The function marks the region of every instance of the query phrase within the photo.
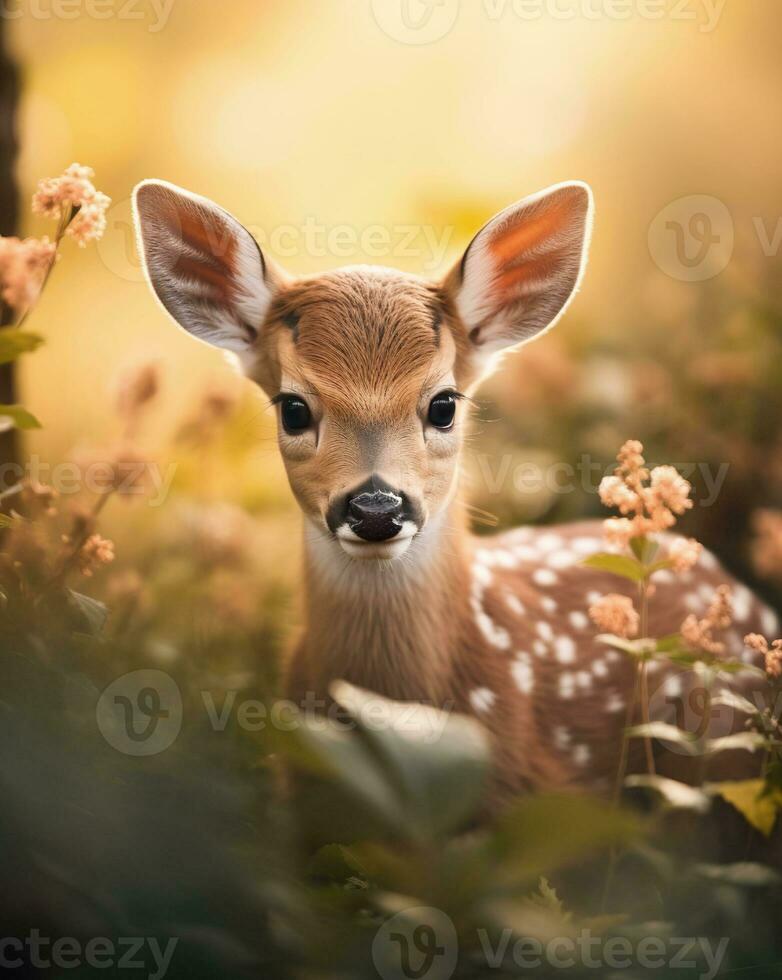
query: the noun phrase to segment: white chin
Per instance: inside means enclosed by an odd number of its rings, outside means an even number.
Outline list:
[[[339,543],[344,551],[352,558],[364,559],[385,560],[400,558],[408,549],[412,540],[411,536],[397,537],[387,541],[373,542],[364,542],[357,538],[355,540],[347,539],[341,536],[338,537]]]

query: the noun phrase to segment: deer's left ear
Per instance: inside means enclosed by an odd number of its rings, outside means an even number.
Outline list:
[[[587,184],[569,181],[526,198],[496,215],[474,238],[460,262],[447,278],[445,286],[453,297],[459,315],[467,329],[481,370],[486,371],[492,355],[504,349],[521,345],[552,326],[564,310],[579,284],[585,266],[593,213],[592,193]]]

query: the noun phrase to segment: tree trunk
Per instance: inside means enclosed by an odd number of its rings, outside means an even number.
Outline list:
[[[19,92],[19,76],[17,68],[6,49],[7,24],[0,18],[0,235],[7,236],[16,233],[18,217],[18,197],[14,170],[17,151],[16,116]],[[14,364],[0,364],[0,404],[10,404],[16,402],[16,390]],[[18,462],[19,458],[19,443],[15,429],[0,433],[0,463]],[[0,322],[8,323],[10,311],[5,304],[0,304]]]

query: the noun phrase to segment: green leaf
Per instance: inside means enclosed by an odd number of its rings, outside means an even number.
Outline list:
[[[338,844],[330,844],[322,847],[316,852],[310,861],[308,869],[310,876],[322,878],[337,882],[343,882],[356,877],[366,877],[365,870],[356,856],[348,847]]]
[[[718,738],[708,740],[707,749],[711,753],[734,750],[744,750],[752,752],[769,747],[770,743],[764,735],[756,732],[741,732]]]
[[[740,712],[751,715],[755,715],[759,713],[759,708],[746,698],[740,695],[734,691],[726,688],[712,696],[712,704],[728,707]]]
[[[10,328],[0,329],[0,364],[8,363],[14,361],[23,354],[34,351],[45,342],[43,338],[35,334]]]
[[[481,724],[465,716],[452,714],[425,705],[395,702],[340,681],[332,686],[332,698],[348,712],[350,728],[323,717],[301,713],[289,732],[276,734],[281,750],[299,770],[313,774],[323,782],[313,803],[321,808],[314,815],[322,823],[327,819],[349,834],[348,840],[384,835],[420,842],[455,830],[474,814],[483,798],[490,753],[488,737]],[[325,787],[330,793],[327,806],[322,797]]]
[[[649,723],[633,727],[626,730],[626,736],[630,738],[648,738],[671,742],[683,748],[687,754],[695,756],[701,753],[701,747],[695,737],[674,725],[659,721],[654,721]]]
[[[108,617],[108,609],[104,603],[70,589],[66,589],[68,600],[71,605],[80,615],[86,626],[86,631],[95,637],[102,632]]]
[[[624,555],[602,552],[584,559],[582,564],[593,569],[604,571],[635,582],[641,582],[645,577],[646,573],[644,567],[637,559]]]
[[[647,565],[652,561],[659,548],[658,544],[654,539],[643,536],[639,537],[635,537],[630,540],[630,546],[635,556],[642,564]]]
[[[713,795],[719,795],[738,810],[751,825],[767,837],[770,836],[776,822],[779,810],[782,806],[782,791],[776,790],[770,795],[765,793],[766,787],[764,780],[760,778],[746,780],[728,781],[707,784],[705,789]]]
[[[673,568],[673,562],[667,559],[663,559],[655,563],[647,569],[649,577],[653,576],[656,572]]]
[[[596,641],[604,644],[639,659],[648,657],[650,650],[650,645],[648,640],[644,639],[632,640],[628,640],[612,634],[600,634],[595,637]]]
[[[361,733],[399,791],[409,824],[426,837],[456,829],[480,804],[489,763],[490,749],[486,732],[479,723],[463,715],[450,714],[422,704],[396,702],[341,681],[333,685],[331,693],[335,701],[343,706],[358,723]]]
[[[40,429],[41,425],[37,418],[34,416],[21,405],[8,405],[0,404],[0,432],[4,427],[4,422],[7,418],[12,423],[11,427],[21,430]]]
[[[673,809],[687,809],[699,813],[704,813],[708,811],[711,802],[708,794],[697,788],[670,778],[650,774],[629,776],[625,781],[625,785],[632,788],[648,788],[658,793],[668,808]]]
[[[697,873],[711,880],[727,884],[748,887],[768,887],[778,885],[782,879],[777,871],[766,865],[754,862],[740,862],[726,865],[699,863],[695,868]]]
[[[545,909],[555,914],[563,921],[567,921],[572,918],[572,914],[565,910],[564,906],[555,889],[546,877],[540,876],[538,891],[529,896],[526,900],[529,904]]]
[[[672,633],[657,639],[655,647],[656,651],[661,653],[676,652],[681,648],[682,640],[680,633]]]
[[[496,864],[494,872],[501,884],[515,884],[524,879],[536,880],[540,877],[611,845],[623,845],[639,837],[642,828],[636,816],[597,799],[574,795],[537,794],[519,800],[502,813],[491,846]]]

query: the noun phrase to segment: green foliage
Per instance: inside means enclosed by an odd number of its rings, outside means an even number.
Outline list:
[[[29,332],[10,328],[0,329],[0,365],[13,362],[26,353],[33,352],[44,343],[43,337]]]
[[[42,428],[40,422],[28,411],[22,405],[4,405],[0,404],[0,419],[8,419],[16,429],[27,430]]]
[[[608,572],[636,583],[643,581],[647,574],[643,563],[629,556],[610,553],[597,553],[583,560],[583,565],[596,570]]]

